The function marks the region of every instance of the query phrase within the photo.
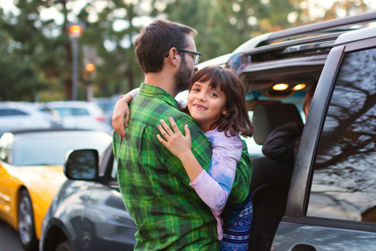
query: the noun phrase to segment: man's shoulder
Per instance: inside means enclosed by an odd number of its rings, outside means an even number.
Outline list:
[[[193,119],[187,114],[183,111],[179,110],[177,106],[174,106],[167,102],[154,97],[148,97],[140,95],[139,94],[131,105],[131,118],[132,120],[132,113],[141,115],[139,116],[134,116],[133,118],[137,119],[146,120],[152,124],[158,123],[159,125],[161,119],[168,121],[168,117],[173,117],[178,126],[186,124],[190,124],[194,123]]]

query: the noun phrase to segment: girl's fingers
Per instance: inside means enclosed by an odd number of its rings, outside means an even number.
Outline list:
[[[164,127],[163,129],[161,125],[158,125],[158,128],[160,132],[164,137],[165,138],[166,138],[170,135],[164,130]]]
[[[187,123],[184,127],[185,133],[185,137],[190,138],[191,138],[190,131],[189,127],[188,129],[188,125]]]
[[[167,143],[159,134],[158,135],[157,133],[157,137],[160,143],[162,143],[165,147]]]
[[[180,131],[175,122],[173,118],[171,117],[169,117],[169,120],[172,128],[175,134],[176,133],[180,133]]]
[[[173,133],[171,129],[163,119],[161,120],[160,121],[164,129],[167,133],[168,135],[172,135]]]

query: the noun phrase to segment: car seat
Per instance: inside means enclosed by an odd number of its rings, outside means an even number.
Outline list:
[[[263,250],[270,250],[274,235],[280,221],[285,211],[286,203],[293,166],[284,164],[273,160],[263,156],[252,160],[253,168],[252,180],[251,184],[252,198],[254,210],[249,249],[254,251]],[[258,103],[255,107],[252,121],[254,128],[254,139],[257,144],[262,145],[270,132],[275,129],[289,122],[295,122],[302,126],[302,120],[298,110],[294,104],[279,103]]]

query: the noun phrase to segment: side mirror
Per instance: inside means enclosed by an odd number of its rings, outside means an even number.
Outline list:
[[[93,149],[84,149],[82,150],[75,150],[68,153],[67,156],[68,156],[64,166],[64,172],[65,176],[69,179],[76,180],[84,180],[93,181],[97,179],[98,173],[98,162],[99,157],[98,155],[98,151]]]

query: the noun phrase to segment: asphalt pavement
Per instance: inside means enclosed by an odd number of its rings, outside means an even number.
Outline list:
[[[25,250],[22,246],[19,240],[17,232],[3,221],[0,221],[0,251],[25,251]]]

